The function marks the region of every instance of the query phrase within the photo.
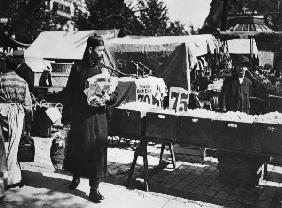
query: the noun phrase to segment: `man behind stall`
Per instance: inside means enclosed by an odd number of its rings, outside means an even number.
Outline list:
[[[220,97],[220,107],[221,111],[225,112],[226,111],[237,111],[244,112],[248,114],[249,114],[250,110],[250,99],[252,84],[251,80],[249,79],[245,76],[247,70],[248,63],[249,63],[247,59],[246,58],[242,58],[238,64],[234,67],[234,73],[229,77],[228,77],[224,80],[222,89]]]

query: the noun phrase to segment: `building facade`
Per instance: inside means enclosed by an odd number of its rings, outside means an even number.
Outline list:
[[[50,0],[46,2],[46,5],[47,3],[50,10],[55,10],[59,16],[66,17],[64,18],[70,19],[75,15],[76,9],[80,10],[82,13],[87,14],[87,7],[85,1],[86,0]]]

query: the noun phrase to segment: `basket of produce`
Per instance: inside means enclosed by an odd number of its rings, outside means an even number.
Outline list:
[[[161,109],[152,109],[151,111],[147,112],[146,117],[145,132],[145,136],[149,138],[163,139],[164,140],[175,141],[176,139],[177,124],[178,116],[180,114],[177,113],[173,110],[165,109],[167,110]]]
[[[273,112],[257,116],[255,120],[254,121],[254,128],[253,141],[255,141],[257,151],[259,151],[263,153],[276,154],[280,154],[281,156],[282,152],[281,150],[282,148],[282,114],[278,112]]]
[[[144,115],[145,117],[147,111],[152,108],[152,106],[148,104],[144,103],[135,102],[131,102],[111,110],[110,122],[110,135],[112,136],[133,137],[135,139],[139,138],[144,135],[144,130],[143,132],[144,124]]]
[[[53,72],[57,72],[70,73],[71,69],[73,65],[72,63],[51,63],[52,71]]]
[[[222,114],[216,118],[213,122],[213,138],[216,148],[221,149],[225,149],[229,150],[238,151],[251,152],[252,150],[253,123],[254,117],[241,112],[231,112],[231,111]]]
[[[212,147],[212,122],[214,118],[218,116],[218,113],[214,112],[215,111],[210,111],[203,109],[196,109],[194,110],[190,110],[180,115],[179,114],[178,121],[177,133],[176,138],[177,142],[202,146],[208,147]]]

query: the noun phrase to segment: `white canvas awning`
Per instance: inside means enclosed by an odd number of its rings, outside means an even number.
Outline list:
[[[118,36],[118,30],[92,30],[90,31],[76,31],[72,32],[60,31],[46,31],[41,33],[32,44],[30,47],[26,49],[25,54],[25,58],[32,58],[57,59],[78,60],[82,58],[86,45],[87,38],[95,33],[101,36],[105,39],[110,39]]]

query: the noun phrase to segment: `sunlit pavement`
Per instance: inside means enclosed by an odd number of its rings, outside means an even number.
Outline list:
[[[137,182],[133,182],[131,189],[125,188],[125,183],[130,165],[132,161],[134,153],[131,148],[112,147],[108,149],[108,175],[105,179],[100,188],[105,198],[101,203],[96,204],[88,200],[89,187],[87,179],[82,179],[80,184],[75,192],[68,190],[68,185],[72,177],[67,173],[62,171],[56,172],[50,160],[49,153],[51,142],[51,138],[40,138],[36,137],[35,140],[36,149],[35,162],[31,163],[21,163],[25,185],[21,188],[14,188],[7,191],[5,201],[0,204],[0,207],[6,208],[15,207],[24,207],[28,208],[37,207],[52,207],[56,208],[67,207],[79,208],[90,207],[131,207],[178,208],[187,207],[191,208],[206,207],[232,207],[236,208],[247,207],[263,208],[272,207],[281,207],[280,202],[282,198],[282,167],[276,166],[268,165],[268,175],[267,180],[262,181],[256,188],[251,189],[229,186],[219,182],[218,178],[217,161],[212,159],[202,163],[177,161],[177,168],[173,169],[170,165],[153,175],[150,179],[149,187],[150,191],[146,192],[142,190],[141,174],[142,172],[142,160],[138,158],[136,170],[134,176]],[[153,145],[148,148],[149,154],[148,159],[150,168],[159,163],[160,145]],[[168,157],[169,151],[165,151],[165,156]]]

